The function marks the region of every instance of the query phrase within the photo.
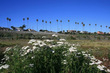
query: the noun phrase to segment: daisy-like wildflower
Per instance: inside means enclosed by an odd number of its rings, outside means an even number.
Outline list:
[[[8,69],[9,67],[10,66],[6,64],[1,66],[0,65],[0,69],[5,68],[3,69]]]
[[[69,49],[70,52],[74,52],[77,51],[75,47],[71,46]]]
[[[29,64],[30,67],[34,67],[34,64]]]
[[[11,48],[12,47],[7,47],[4,52],[4,53],[8,52]]]
[[[98,65],[97,68],[101,70],[105,70],[106,67],[102,65]]]
[[[54,34],[53,33],[52,37],[58,37],[58,35]]]
[[[22,49],[26,49],[30,47],[28,46],[23,46]]]
[[[50,40],[48,39],[43,41],[49,42],[53,42],[55,40]]]
[[[67,41],[64,39],[58,39],[61,41]]]
[[[63,64],[67,64],[67,61],[65,60],[63,60]]]
[[[31,39],[28,43],[30,44],[36,42],[36,40],[35,39]]]
[[[107,69],[106,72],[110,72],[110,69]]]

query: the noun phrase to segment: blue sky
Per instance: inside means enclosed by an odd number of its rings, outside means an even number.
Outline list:
[[[48,30],[50,30],[57,31],[57,24],[56,19],[61,20],[62,20],[62,23],[58,22],[58,26],[59,28],[58,30],[61,30],[61,28],[65,30],[69,29],[82,30],[94,32],[95,31],[101,31],[100,25],[102,25],[102,31],[107,32],[109,32],[110,30],[105,27],[106,26],[110,26],[110,0],[0,0],[0,26],[5,27],[7,27],[7,22],[6,18],[8,17],[11,18],[12,21],[9,23],[8,22],[8,27],[11,26],[19,27],[19,26],[23,25],[23,20],[21,19],[29,17],[28,26],[27,24],[27,20],[25,20],[25,24],[27,25],[27,28],[32,28],[36,30],[37,30],[37,24],[36,19],[39,19],[38,26],[39,29],[43,28],[43,25],[46,30],[46,26]],[[42,18],[45,21],[47,21],[47,24],[42,24]],[[85,26],[83,30],[83,28],[81,22],[84,22]],[[75,22],[79,22],[80,23],[79,25],[75,24]],[[52,22],[50,26],[49,21],[51,21]],[[69,18],[70,22],[68,24],[68,20]],[[95,27],[95,24],[97,24],[97,27]],[[91,24],[91,27],[88,25]]]

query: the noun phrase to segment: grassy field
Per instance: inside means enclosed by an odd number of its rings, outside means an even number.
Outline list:
[[[26,43],[30,40],[27,39],[23,39],[15,40],[4,39],[0,39],[0,51],[4,51],[6,47],[11,47],[17,45],[24,46],[28,44]]]
[[[93,40],[95,41],[89,40],[68,40],[69,43],[75,43],[76,44],[77,43],[81,46],[77,47],[81,49],[79,50],[85,50],[83,51],[88,50],[93,50],[91,51],[89,52],[91,53],[98,57],[107,57],[108,55],[108,53],[110,49],[110,42],[108,41],[101,41]],[[24,46],[28,44],[26,43],[30,40],[26,39],[12,40],[7,39],[5,40],[0,39],[0,48],[4,49],[4,48],[17,45]],[[101,52],[98,52],[99,51]]]
[[[64,37],[67,41],[68,42],[72,44],[79,44],[78,48],[77,46],[78,50],[85,51],[87,51],[91,54],[93,55],[98,59],[102,61],[104,62],[102,64],[106,66],[106,67],[110,69],[109,65],[110,67],[110,60],[109,62],[110,58],[110,41],[108,40],[79,40],[71,38],[70,39],[70,35],[69,37],[65,36],[67,37],[61,36],[57,38],[50,38],[52,36],[47,36],[49,37],[45,36],[48,37],[45,39],[49,39],[47,38],[54,39],[55,39],[57,43],[58,39],[59,39]],[[4,48],[11,47],[12,47],[16,45],[23,46],[25,46],[29,44],[27,42],[31,39],[0,39],[0,52],[2,52],[6,49]],[[37,39],[41,38],[39,39],[42,39],[42,36],[39,36],[41,37],[37,38]],[[102,59],[107,59],[105,61]],[[38,37],[37,35],[35,36]]]

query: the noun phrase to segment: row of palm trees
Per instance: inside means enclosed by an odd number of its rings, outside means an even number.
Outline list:
[[[60,20],[56,19],[57,25],[57,33],[59,31],[63,31],[62,27],[63,25],[62,24],[62,20]],[[48,30],[47,29],[47,24],[46,26],[47,22],[47,21],[42,20],[42,29]],[[23,23],[25,26],[25,20],[27,20],[27,24],[26,27],[29,28],[29,17],[25,18],[23,18]],[[39,23],[38,25],[39,19],[36,19],[37,25],[36,24],[37,28],[36,26],[37,30],[38,32],[39,30]],[[82,31],[86,30],[85,29],[84,30],[85,26],[84,22],[81,22],[83,30]],[[67,24],[68,27],[68,30],[70,30],[70,20],[66,21],[68,22],[68,26]],[[11,22],[11,19],[7,17],[6,20],[7,18],[7,27],[8,25],[8,21]],[[53,22],[49,21],[50,27],[49,25],[50,29],[51,30],[52,30],[51,27],[52,26],[51,23]],[[80,22],[75,22],[75,24],[79,25],[79,23]],[[105,25],[106,29],[109,28],[110,30],[110,27],[106,26]],[[97,24],[95,24],[95,30],[96,32],[96,28]],[[100,25],[101,29],[102,32],[102,25]],[[59,24],[60,24],[61,28],[59,28]],[[89,24],[90,28],[91,26],[91,24]],[[59,21],[61,23],[58,24]],[[79,26],[76,28],[78,29]],[[91,32],[91,27],[90,29]],[[45,26],[44,24],[45,22]],[[74,27],[76,27],[75,25]],[[31,29],[31,26],[30,27]],[[33,27],[32,26],[32,28],[33,28]]]

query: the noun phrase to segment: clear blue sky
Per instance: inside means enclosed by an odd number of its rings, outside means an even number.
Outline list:
[[[28,23],[28,27],[26,28],[30,28],[29,27],[34,29],[37,30],[37,26],[36,19],[39,19],[38,26],[39,24],[39,29],[43,27],[41,22],[43,18],[43,20],[47,21],[47,24],[43,24],[45,26],[47,25],[47,29],[51,30],[50,29],[50,24],[48,22],[51,21],[52,21],[51,25],[51,29],[54,31],[57,31],[57,24],[56,19],[61,20],[62,20],[62,25],[59,21],[58,25],[60,31],[60,27],[61,28],[65,30],[67,30],[70,26],[70,30],[71,29],[83,30],[81,22],[84,22],[86,26],[85,26],[84,30],[88,31],[92,31],[92,32],[96,31],[101,30],[100,25],[102,25],[102,30],[105,31],[109,32],[110,30],[105,28],[106,24],[108,26],[110,26],[110,0],[0,0],[0,26],[5,27],[7,27],[7,22],[6,18],[8,17],[11,18],[12,21],[9,23],[8,22],[9,26],[13,25],[12,26],[18,27],[22,25],[23,25],[23,20],[21,19],[29,17],[30,18]],[[76,26],[75,21],[80,23],[78,26],[77,24]],[[68,18],[70,21],[70,23],[67,22]],[[26,26],[27,25],[27,21],[25,21]],[[89,27],[89,22],[91,25],[91,27]],[[97,27],[95,27],[95,24],[97,24]]]

